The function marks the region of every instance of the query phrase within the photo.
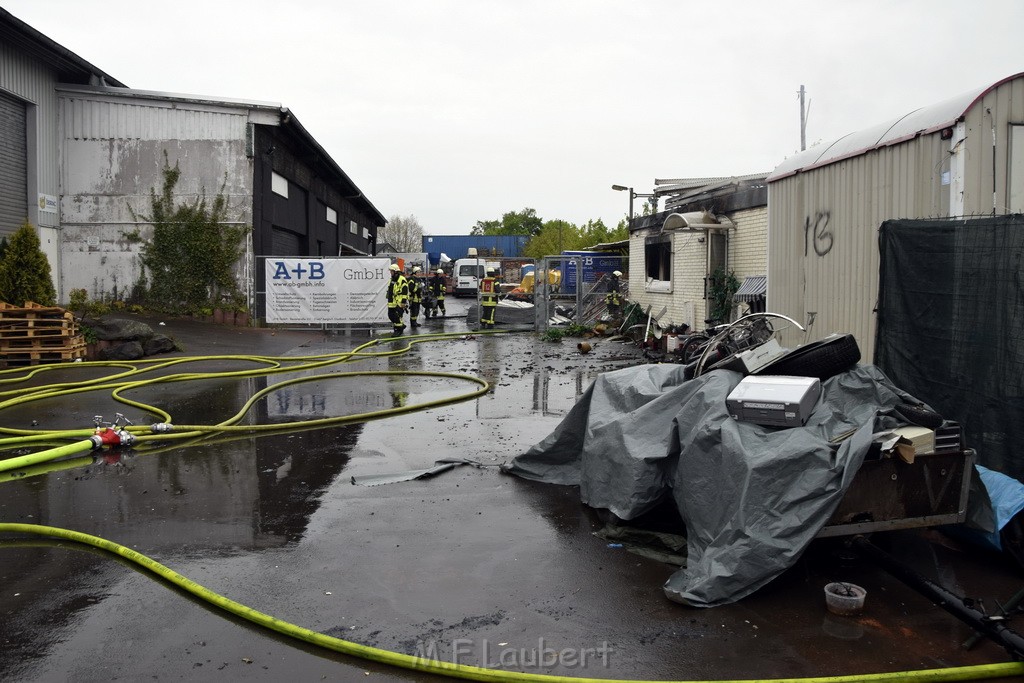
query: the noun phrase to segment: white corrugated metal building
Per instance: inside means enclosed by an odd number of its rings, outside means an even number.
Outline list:
[[[250,229],[246,249],[249,258],[239,265],[239,284],[258,318],[263,271],[252,260],[261,256],[329,256],[374,253],[378,229],[386,219],[289,110],[279,104],[130,89],[0,9],[0,178],[0,233],[11,232],[27,220],[37,227],[51,266],[59,301],[67,301],[70,290],[81,288],[94,300],[125,299],[141,276],[141,245],[153,229],[142,218],[150,213],[150,193],[162,189],[164,162],[182,170],[173,197],[176,205],[223,193],[228,203],[227,221]]]
[[[253,256],[329,256],[374,253],[377,229],[385,223],[384,217],[302,126],[292,112],[279,104],[91,86],[59,86],[61,149],[61,185],[63,289],[85,288],[92,299],[124,299],[141,275],[141,241],[149,238],[153,227],[137,219],[150,213],[150,192],[161,188],[163,163],[180,166],[181,176],[175,191],[175,201],[189,201],[222,193],[227,201],[228,222],[250,228],[245,271],[238,279],[259,311],[259,291],[263,273]]]
[[[122,83],[48,38],[0,7],[0,236],[10,234],[27,221],[38,228],[42,248],[50,263],[55,285],[59,287],[60,272],[59,241],[60,218],[59,205],[58,151],[59,144],[56,84],[87,84],[123,87]]]
[[[836,332],[854,334],[867,362],[873,359],[875,327],[874,309],[878,290],[878,227],[887,219],[996,215],[1024,212],[1024,72],[802,152],[784,161],[768,177],[768,309],[804,321],[815,314],[811,340]],[[791,346],[802,340],[784,339]]]

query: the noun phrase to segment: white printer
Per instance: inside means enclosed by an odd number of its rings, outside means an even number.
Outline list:
[[[821,393],[820,379],[813,377],[787,376],[780,375],[754,375],[743,378],[727,397],[727,407],[731,416],[736,420],[752,422],[761,425],[783,427],[796,427],[804,425],[812,413]]]

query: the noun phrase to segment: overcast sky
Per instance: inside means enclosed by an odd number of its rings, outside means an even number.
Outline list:
[[[579,224],[596,217],[613,226],[628,212],[628,194],[610,190],[613,183],[650,193],[655,179],[740,175],[770,170],[800,149],[798,87],[805,85],[809,107],[807,143],[826,142],[1024,71],[1024,3],[1020,0],[735,1],[643,0],[403,0],[244,1],[0,0],[1,7],[132,88],[281,103],[286,105],[385,216],[415,214],[427,234],[465,234],[477,222],[530,206],[545,220],[559,218]]]

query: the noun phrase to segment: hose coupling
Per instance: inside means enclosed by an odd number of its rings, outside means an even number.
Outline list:
[[[117,430],[116,434],[119,440],[119,444],[123,446],[131,446],[135,441],[135,436],[129,432],[125,430]]]
[[[152,433],[164,433],[173,431],[174,427],[171,423],[153,423],[150,428]]]
[[[94,443],[94,448],[98,448],[104,445],[110,446],[127,445],[134,440],[134,437],[123,430],[117,430],[107,427],[101,427],[96,430],[94,435],[89,438]],[[124,440],[123,436],[127,437],[128,441]]]

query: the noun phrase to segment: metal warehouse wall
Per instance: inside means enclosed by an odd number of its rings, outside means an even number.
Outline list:
[[[36,111],[29,113],[29,132],[34,138],[30,140],[29,183],[29,196],[33,198],[39,193],[58,195],[58,163],[57,98],[54,88],[57,82],[55,75],[45,66],[11,49],[8,45],[0,43],[0,88],[24,101]],[[36,212],[29,216],[33,224],[54,227],[59,225],[58,214]]]
[[[970,109],[950,140],[942,140],[939,132],[921,136],[819,168],[811,169],[769,183],[768,280],[767,309],[806,322],[809,311],[817,313],[810,339],[819,339],[833,332],[854,334],[866,362],[873,360],[875,327],[874,309],[878,287],[878,228],[885,219],[920,218],[981,214],[1007,213],[1008,124],[1024,122],[1024,79],[1013,80],[994,89]],[[783,344],[794,346],[802,341],[794,333],[783,337]],[[997,141],[993,150],[993,130]]]
[[[422,239],[423,251],[432,254],[444,253],[453,260],[459,258],[465,257],[469,248],[473,247],[479,249],[481,256],[485,255],[483,250],[487,250],[489,256],[491,248],[497,250],[499,256],[510,258],[520,257],[527,241],[529,236],[517,235],[477,235],[431,236],[425,235]]]
[[[252,225],[252,160],[246,156],[246,127],[255,115],[273,118],[276,114],[255,112],[248,108],[97,93],[68,88],[59,90],[59,120],[62,142],[61,186],[63,291],[84,287],[92,298],[122,296],[137,280],[141,272],[139,260],[140,242],[126,237],[137,229],[146,238],[152,227],[134,222],[129,207],[142,216],[149,213],[151,190],[162,188],[164,152],[172,168],[177,162],[182,172],[175,190],[177,201],[192,201],[204,192],[211,199],[223,188],[229,204],[228,219],[234,223]]]
[[[1001,85],[985,94],[981,101],[969,110],[962,125],[968,142],[967,152],[964,156],[964,210],[960,213],[964,215],[986,215],[1011,213],[1024,211],[1024,206],[1011,207],[1007,194],[1009,181],[1010,152],[1007,140],[1010,124],[1024,124],[1024,78],[1018,78]],[[1019,176],[1013,180],[1019,192],[1024,183],[1024,178]],[[1020,168],[1023,160],[1015,159],[1015,165]],[[959,129],[953,140],[960,139]],[[996,175],[993,183],[993,169]]]
[[[59,195],[58,182],[57,98],[54,89],[57,77],[48,67],[16,50],[6,43],[0,42],[0,88],[26,104],[27,153],[27,192],[23,198],[29,222],[38,227],[42,248],[50,263],[55,285],[59,287],[60,262],[58,237],[59,213],[40,211],[34,200],[40,194]]]

